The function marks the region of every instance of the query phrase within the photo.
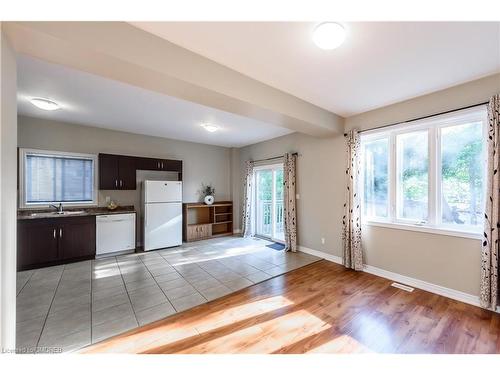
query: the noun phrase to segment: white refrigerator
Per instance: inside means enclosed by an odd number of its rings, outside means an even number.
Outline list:
[[[143,211],[143,215],[144,251],[177,246],[182,244],[182,182],[178,181],[156,181],[146,180],[143,184],[143,200],[144,204]]]

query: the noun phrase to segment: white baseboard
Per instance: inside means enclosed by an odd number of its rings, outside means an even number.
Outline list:
[[[325,259],[338,264],[342,264],[342,260],[341,257],[331,254],[316,250],[308,248],[303,246],[299,246],[299,251],[312,255]]]
[[[233,233],[236,234],[240,234],[241,233],[241,229],[233,229]]]
[[[479,297],[459,291],[410,277],[369,265],[365,265],[363,271],[368,273],[394,281],[439,295],[462,302],[476,306],[480,306]],[[320,251],[301,246],[299,246],[299,251],[325,259],[338,264],[342,264],[342,260],[341,257]]]
[[[476,306],[480,306],[479,297],[456,290],[431,283],[385,270],[369,265],[365,265],[363,271],[375,275],[407,285],[417,288],[452,299]]]

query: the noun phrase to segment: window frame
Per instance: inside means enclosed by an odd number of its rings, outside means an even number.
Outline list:
[[[482,239],[482,228],[467,226],[461,227],[442,223],[442,212],[441,191],[442,187],[441,172],[441,130],[447,127],[459,125],[467,121],[482,121],[482,132],[484,145],[482,158],[485,164],[487,160],[486,144],[487,134],[487,116],[486,105],[431,117],[409,123],[402,123],[382,129],[369,130],[360,134],[361,140],[361,163],[360,183],[361,189],[360,193],[361,203],[364,204],[364,142],[381,139],[388,139],[388,208],[388,217],[368,217],[361,212],[363,225],[375,226],[414,231],[478,239]],[[428,175],[428,222],[420,222],[416,220],[397,218],[397,212],[398,189],[397,184],[398,172],[397,147],[396,140],[399,135],[424,130],[428,131],[428,158],[429,162]],[[482,179],[486,183],[486,168]],[[483,206],[485,196],[483,191]]]
[[[61,203],[66,207],[94,207],[98,205],[98,182],[97,178],[98,174],[98,169],[97,154],[90,154],[69,152],[48,150],[44,150],[28,148],[19,148],[19,176],[19,209],[33,209],[48,208],[52,205]],[[80,201],[74,202],[58,202],[60,201],[37,203],[28,203],[26,199],[26,192],[25,169],[27,157],[29,155],[38,155],[52,157],[61,157],[92,160],[93,181],[92,184],[93,188],[92,201],[84,202]]]

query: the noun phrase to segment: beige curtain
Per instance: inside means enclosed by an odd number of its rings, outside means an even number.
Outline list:
[[[246,163],[244,175],[244,185],[243,208],[241,224],[242,222],[242,232],[244,237],[252,236],[255,234],[252,223],[253,200],[254,170],[254,161],[247,161]]]
[[[357,130],[350,130],[346,137],[347,145],[346,191],[346,197],[344,207],[342,241],[343,239],[343,264],[347,267],[356,270],[363,270],[363,259],[361,243],[361,221],[359,195],[360,154],[360,139]]]
[[[297,228],[296,205],[296,161],[297,155],[286,153],[284,157],[284,213],[283,211],[284,221],[285,247],[286,251],[297,252]]]
[[[488,158],[487,168],[486,202],[484,224],[484,236],[482,245],[481,266],[480,304],[486,308],[495,309],[498,304],[498,285],[499,239],[500,219],[499,221],[500,175],[499,171],[500,161],[500,149],[499,145],[500,139],[500,93],[491,98],[488,105],[488,128],[487,151]]]

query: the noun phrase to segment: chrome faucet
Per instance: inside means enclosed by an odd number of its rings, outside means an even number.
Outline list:
[[[52,207],[56,209],[58,214],[62,214],[63,212],[63,207],[62,203],[58,203],[60,204],[58,206],[54,205],[49,205]]]

